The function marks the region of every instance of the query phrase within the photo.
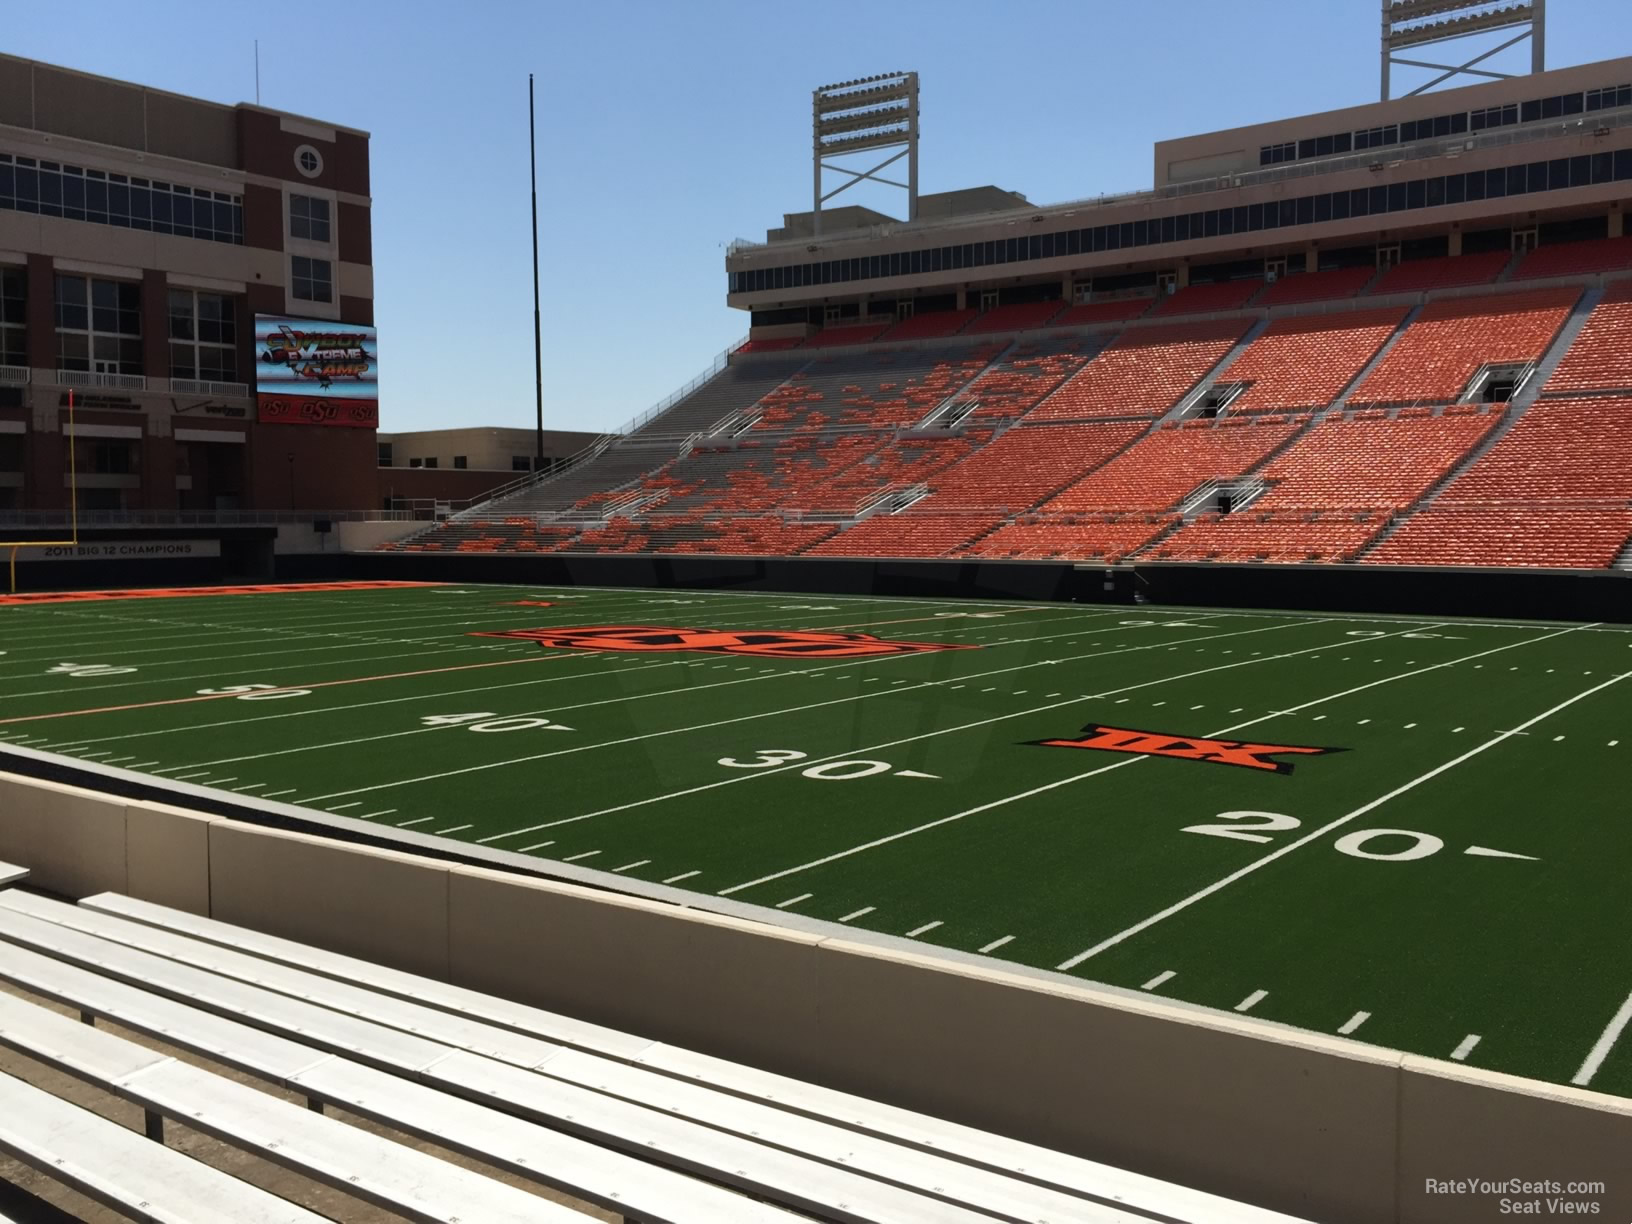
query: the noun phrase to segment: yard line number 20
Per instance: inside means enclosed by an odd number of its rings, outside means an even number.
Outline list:
[[[1428,858],[1444,848],[1443,840],[1430,834],[1402,829],[1373,828],[1353,831],[1337,839],[1333,844],[1335,849],[1348,856],[1376,861],[1405,862]],[[1233,822],[1229,824],[1200,824],[1184,827],[1183,832],[1232,840],[1266,844],[1274,840],[1274,834],[1293,831],[1303,824],[1298,818],[1274,812],[1245,810],[1221,812],[1216,819]],[[1394,849],[1370,849],[1369,843],[1382,838],[1408,838],[1411,845]]]

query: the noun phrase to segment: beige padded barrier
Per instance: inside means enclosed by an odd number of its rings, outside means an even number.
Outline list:
[[[1587,1179],[1607,1182],[1595,1219],[1632,1220],[1632,1101],[1390,1052],[1351,1042],[1020,975],[643,900],[218,819],[0,774],[0,857],[36,869],[29,884],[73,898],[113,889],[221,919],[865,1095],[1330,1224],[1473,1224],[1501,1218],[1497,1196],[1428,1194],[1427,1179]]]
[[[448,864],[407,853],[346,844],[318,836],[275,830],[224,820],[209,826],[211,917],[273,934],[316,944],[441,980],[448,980]]]
[[[31,868],[30,885],[76,898],[106,889],[125,890],[127,885],[124,800],[81,789],[9,774],[0,774],[0,858]]]
[[[450,876],[451,956],[455,982],[661,1040],[799,1076],[817,1074],[821,1014],[815,956],[822,937],[557,882],[525,880],[478,868],[455,867]]]
[[[210,826],[225,819],[156,803],[126,802],[125,809],[127,895],[204,916],[210,915]]]
[[[1487,1224],[1495,1220],[1576,1218],[1618,1223],[1632,1220],[1632,1100],[1475,1069],[1459,1064],[1407,1055],[1401,1061],[1400,1171],[1400,1224]],[[1606,1183],[1602,1192],[1459,1193],[1427,1190],[1429,1181],[1596,1181]],[[1547,1200],[1562,1199],[1599,1206],[1567,1213]],[[1536,1207],[1502,1209],[1503,1198],[1516,1204],[1539,1202]]]
[[[819,952],[825,1083],[1219,1194],[1320,1221],[1380,1221],[1392,1218],[1399,1055],[1350,1042],[1100,992],[1089,986],[1043,983],[996,969],[949,964],[928,956],[830,939]]]

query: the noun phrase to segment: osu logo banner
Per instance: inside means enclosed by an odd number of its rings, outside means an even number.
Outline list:
[[[691,651],[788,658],[852,658],[977,648],[965,645],[884,640],[867,634],[806,631],[744,630],[734,631],[635,625],[631,626],[563,627],[475,633],[471,636],[532,640],[544,647],[603,651],[668,652]]]
[[[1175,735],[1167,733],[1089,724],[1078,739],[1052,739],[1033,742],[1042,746],[1088,749],[1207,762],[1285,774],[1293,773],[1293,764],[1272,759],[1278,755],[1322,755],[1345,750],[1340,748],[1284,745]]]
[[[377,339],[374,327],[324,320],[258,315],[254,323],[257,358],[256,385],[260,421],[264,423],[320,425],[371,428],[378,426]]]

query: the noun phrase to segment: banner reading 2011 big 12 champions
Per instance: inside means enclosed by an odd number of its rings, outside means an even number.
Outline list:
[[[332,321],[257,314],[255,323],[256,383],[259,422],[268,423],[378,428],[378,413],[376,332],[373,327]]]

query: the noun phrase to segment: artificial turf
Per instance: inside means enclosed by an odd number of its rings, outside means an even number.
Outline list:
[[[838,924],[1434,1057],[1632,1097],[1632,888],[1632,833],[1621,783],[1632,742],[1632,634],[1620,626],[652,590],[364,585],[360,587],[0,604],[0,742],[398,830],[450,838],[630,880],[763,907],[765,918]],[[644,627],[563,645],[488,633]],[[879,649],[785,635],[794,630],[960,649]],[[653,630],[713,631],[675,640]]]

